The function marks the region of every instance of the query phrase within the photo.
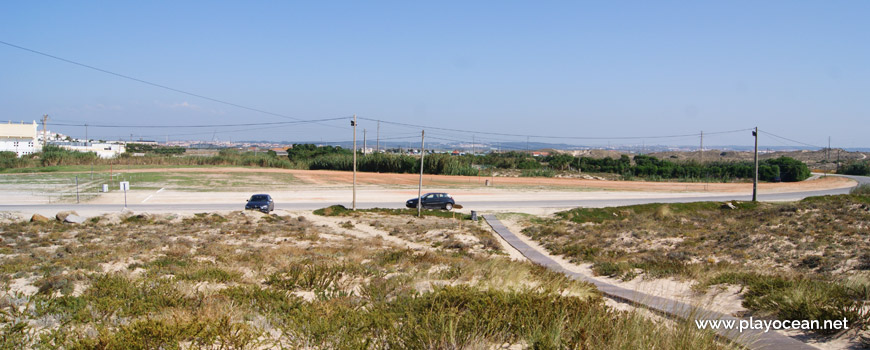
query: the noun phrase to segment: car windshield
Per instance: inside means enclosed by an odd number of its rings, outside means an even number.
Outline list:
[[[264,195],[253,195],[250,200],[253,201],[264,201],[268,200],[268,196]]]

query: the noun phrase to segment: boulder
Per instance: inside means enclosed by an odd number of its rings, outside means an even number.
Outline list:
[[[86,219],[84,217],[76,215],[77,214],[69,214],[64,218],[63,222],[66,223],[70,223],[79,224],[84,223]]]
[[[32,222],[47,222],[51,220],[47,217],[43,216],[39,214],[33,214],[33,215],[30,220]]]
[[[67,216],[71,215],[75,215],[78,216],[78,213],[74,211],[61,211],[63,212],[58,212],[55,217],[58,221],[64,222]]]

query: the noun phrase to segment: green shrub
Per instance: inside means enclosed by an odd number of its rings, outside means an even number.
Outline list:
[[[860,184],[850,190],[850,194],[855,195],[866,196],[870,196],[870,184]]]
[[[614,278],[618,278],[622,276],[626,273],[632,269],[628,264],[624,263],[620,263],[607,261],[596,261],[591,267],[593,271],[598,275],[610,277]]]
[[[228,272],[223,269],[215,267],[204,267],[206,268],[197,269],[193,271],[179,273],[176,277],[182,280],[201,281],[205,281],[223,283],[237,281],[241,276],[241,274],[237,272]]]
[[[870,176],[870,161],[857,161],[848,164],[840,168],[838,172],[840,174],[853,175],[866,176]]]
[[[748,289],[744,296],[743,305],[749,309],[761,312],[784,320],[793,319],[816,320],[822,321],[848,319],[850,325],[862,326],[870,323],[870,315],[862,310],[864,303],[870,295],[870,284],[850,284],[840,281],[831,281],[811,280],[803,277],[789,278],[778,276],[741,272],[726,272],[718,275],[702,284],[704,286],[727,283],[741,285]],[[821,333],[831,333],[837,330],[817,330]]]

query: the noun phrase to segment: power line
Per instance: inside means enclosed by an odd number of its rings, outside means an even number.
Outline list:
[[[108,128],[203,128],[226,127],[253,126],[280,125],[287,125],[309,123],[316,123],[328,121],[341,120],[346,119],[346,117],[339,117],[337,118],[331,118],[311,120],[300,120],[284,122],[273,122],[251,123],[229,124],[212,124],[190,125],[118,125],[96,124],[83,124],[55,123],[52,125],[65,126],[82,126]]]
[[[359,119],[374,121],[378,121],[390,124],[408,127],[430,129],[455,132],[501,136],[514,137],[527,137],[547,139],[577,139],[600,140],[613,140],[636,139],[661,139],[699,136],[700,133],[669,135],[639,136],[603,137],[597,136],[593,137],[587,136],[564,136],[542,135],[516,134],[490,132],[436,127],[414,124],[395,122],[369,118],[359,117]],[[751,129],[744,129],[716,132],[707,134],[718,134],[742,132]]]
[[[274,116],[287,119],[302,120],[299,118],[293,117],[235,103],[183,90],[156,83],[126,75],[78,62],[53,55],[32,49],[20,46],[3,41],[0,41],[0,43],[8,46],[71,64],[100,72],[118,77],[167,90],[199,98],[231,106],[251,111]]]
[[[762,133],[775,137],[802,145],[818,148],[820,149],[823,148],[818,146],[787,138],[780,136],[764,131],[759,131]]]

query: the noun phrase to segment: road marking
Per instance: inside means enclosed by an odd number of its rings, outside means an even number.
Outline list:
[[[150,199],[155,194],[152,194],[150,195],[144,199],[141,203],[144,203]],[[161,190],[156,191],[155,195],[156,194],[159,193],[165,189],[163,188],[159,189]]]

